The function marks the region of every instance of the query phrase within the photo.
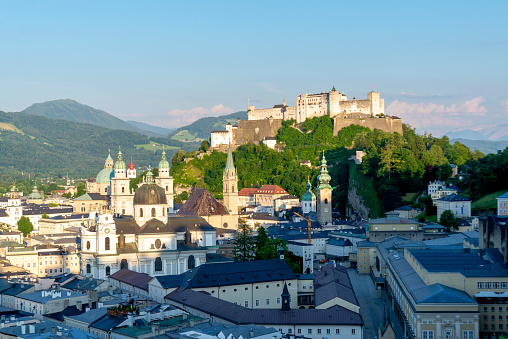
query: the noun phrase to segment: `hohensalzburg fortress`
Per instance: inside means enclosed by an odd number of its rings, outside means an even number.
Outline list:
[[[373,92],[367,93],[367,100],[356,100],[356,97],[349,101],[345,94],[338,91],[334,88],[329,92],[324,92],[317,94],[302,94],[296,98],[296,106],[291,107],[286,105],[285,100],[282,105],[276,105],[272,108],[266,109],[257,109],[253,106],[248,106],[248,120],[260,120],[268,118],[288,120],[295,119],[297,123],[301,123],[310,118],[328,115],[333,118],[336,117],[349,119],[383,117],[384,115],[384,99],[380,98],[379,92]]]

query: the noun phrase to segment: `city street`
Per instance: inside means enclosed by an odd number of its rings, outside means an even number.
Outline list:
[[[356,269],[348,269],[348,273],[357,298],[360,304],[360,310],[364,323],[364,339],[370,339],[377,338],[379,325],[383,316],[383,300],[378,297],[378,292],[375,288],[370,275],[359,275],[356,273]],[[394,325],[394,329],[397,335],[397,338],[403,338],[400,326],[392,310],[390,308],[390,320]]]

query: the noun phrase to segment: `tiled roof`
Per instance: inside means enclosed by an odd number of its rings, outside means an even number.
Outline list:
[[[202,216],[209,215],[225,215],[229,214],[226,208],[220,203],[210,194],[206,188],[195,188],[192,192],[187,200],[180,210],[177,213],[177,215]]]
[[[238,196],[248,196],[252,197],[257,192],[258,188],[243,188],[238,192]]]
[[[353,246],[353,245],[349,239],[331,237],[327,244],[329,245],[340,246]]]
[[[167,300],[176,302],[212,315],[212,316],[223,319],[234,324],[281,325],[289,324],[294,325],[363,325],[362,317],[358,314],[341,307],[337,306],[327,309],[290,309],[288,312],[281,309],[249,309],[202,293],[187,289],[179,288],[166,296]]]
[[[274,259],[262,260],[239,262],[232,262],[201,265],[194,269],[179,275],[171,275],[155,277],[164,288],[182,287],[187,288],[196,288],[216,286],[223,286],[282,280],[287,280],[296,279],[296,276],[284,260]]]
[[[497,197],[497,199],[500,198],[504,199],[508,198],[508,192],[505,193]]]
[[[153,278],[145,273],[140,273],[126,269],[125,268],[120,270],[109,276],[109,279],[113,279],[139,288],[148,291],[148,282]]]
[[[339,265],[335,267],[333,264],[329,264],[322,267],[320,271],[316,272],[314,280],[315,292],[315,305],[320,305],[335,298],[340,298],[354,305],[359,306],[358,300],[357,300],[348,275],[346,268]]]
[[[463,197],[457,194],[452,194],[445,196],[437,200],[440,201],[446,201],[450,202],[457,201],[471,201],[470,199]]]

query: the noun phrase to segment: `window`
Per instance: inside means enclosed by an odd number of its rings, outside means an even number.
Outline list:
[[[321,334],[321,329],[317,329],[317,333],[320,334]]]
[[[156,272],[161,272],[162,270],[162,261],[160,257],[157,257],[155,260],[155,262],[154,267]]]
[[[290,327],[288,330],[289,335],[290,334],[292,333],[292,329]]]
[[[110,269],[111,271],[110,266],[106,266],[105,272],[106,270],[106,276],[109,276],[110,274]]]
[[[141,218],[142,216],[143,218],[143,210],[144,209],[140,208],[140,214],[139,212]]]
[[[426,330],[422,331],[422,339],[434,339],[434,331],[432,330]]]
[[[499,307],[499,312],[503,312],[503,307]]]
[[[128,269],[128,263],[126,259],[122,259],[120,265],[120,269],[124,269],[122,268]]]
[[[249,306],[249,302],[247,301],[244,302],[244,307],[248,308]]]
[[[492,282],[486,282],[485,285],[486,290],[487,289],[491,289],[492,287]]]
[[[297,330],[297,334],[301,334],[301,330],[299,327]]]
[[[500,283],[498,282],[494,282],[493,285],[494,290],[495,289],[499,289],[500,287]]]
[[[351,332],[353,334],[355,334],[355,329],[352,329]]]
[[[304,283],[302,287],[304,289],[306,289],[306,285]]]
[[[331,332],[330,328],[329,330],[328,328],[326,331],[327,334],[330,334]]]
[[[86,270],[87,274],[91,274],[91,265],[89,264],[86,265]]]
[[[501,288],[505,289],[508,288],[508,285],[507,287],[508,283],[506,282],[501,282]]]
[[[105,250],[110,250],[110,239],[111,238],[107,237],[105,239]]]
[[[310,327],[308,330],[308,334],[312,334],[312,330]]]
[[[188,269],[192,269],[195,268],[195,257],[192,255],[191,254],[188,258]]]
[[[258,307],[259,307],[260,303],[259,299],[256,299],[255,302],[255,306]]]
[[[279,297],[276,298],[276,303],[279,304],[281,303],[281,298]]]
[[[270,303],[270,299],[267,298],[266,301],[266,305],[269,305]]]
[[[478,282],[478,289],[483,289],[484,287],[484,283],[482,282]]]
[[[125,193],[125,187],[122,187],[122,193]]]

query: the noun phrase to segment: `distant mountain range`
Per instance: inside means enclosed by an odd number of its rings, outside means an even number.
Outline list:
[[[154,133],[156,133],[164,136],[168,136],[172,131],[176,129],[177,128],[171,128],[171,129],[160,127],[155,126],[141,122],[129,120],[125,121],[131,125],[137,128]]]
[[[504,150],[508,145],[508,140],[501,140],[497,141],[487,140],[476,140],[460,138],[455,139],[450,139],[450,142],[453,144],[456,140],[465,145],[473,151],[478,150],[485,154],[493,153],[495,154],[499,150]]]
[[[35,103],[21,112],[28,114],[47,117],[47,118],[58,119],[89,124],[110,129],[114,129],[132,131],[148,136],[165,137],[169,134],[170,130],[165,129],[138,122],[129,123],[118,118],[106,112],[80,103],[70,99],[62,99],[39,103]]]
[[[178,128],[176,130],[172,131],[169,137],[175,139],[181,139],[177,137],[187,130],[186,136],[186,140],[203,139],[208,140],[210,137],[211,132],[215,130],[225,130],[225,124],[230,123],[235,124],[238,119],[247,120],[248,116],[246,111],[241,111],[230,114],[217,117],[208,117],[202,118],[196,121],[189,125]]]
[[[460,139],[458,138],[477,140],[490,140],[495,141],[504,140],[508,140],[508,124],[503,124],[499,125],[479,128],[475,129],[469,129],[457,130],[451,131],[445,134],[451,139]]]

